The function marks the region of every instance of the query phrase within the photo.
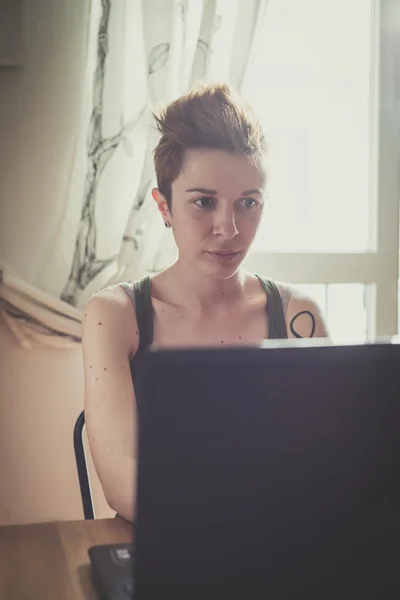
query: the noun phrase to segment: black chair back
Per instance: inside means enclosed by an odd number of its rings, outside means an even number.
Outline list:
[[[84,410],[82,411],[77,420],[74,428],[73,437],[75,456],[81,495],[84,515],[84,519],[94,519],[94,513],[92,497],[89,477],[83,437],[84,432],[85,420]]]

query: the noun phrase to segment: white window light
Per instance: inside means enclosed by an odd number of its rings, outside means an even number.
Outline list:
[[[399,223],[400,107],[400,60],[398,40],[400,36],[400,3],[395,0],[270,0],[266,13],[264,41],[255,54],[244,87],[244,92],[264,122],[270,145],[270,183],[265,220],[247,262],[249,269],[283,281],[299,284],[316,295],[323,293],[331,327],[338,336],[359,336],[361,326],[365,328],[363,336],[368,338],[392,336],[397,333]]]

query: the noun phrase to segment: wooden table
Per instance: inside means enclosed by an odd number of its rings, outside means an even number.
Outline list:
[[[90,546],[99,544],[131,542],[132,538],[132,526],[121,518],[10,526],[0,527],[0,600],[99,600],[93,586],[91,569],[87,552]]]

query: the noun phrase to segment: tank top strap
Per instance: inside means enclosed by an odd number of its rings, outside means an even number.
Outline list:
[[[281,295],[278,286],[273,280],[257,275],[256,275],[260,282],[267,296],[267,310],[269,334],[268,339],[285,339],[288,337],[284,307]]]
[[[139,338],[139,345],[137,355],[152,345],[154,332],[153,321],[153,308],[151,298],[151,277],[147,277],[138,281],[133,284],[123,283],[120,284],[131,300],[135,307]]]

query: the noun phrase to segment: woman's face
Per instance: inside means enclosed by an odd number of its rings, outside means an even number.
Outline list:
[[[235,155],[219,150],[193,150],[187,151],[181,172],[172,185],[172,203],[171,210],[167,215],[165,198],[156,190],[153,194],[166,221],[170,221],[179,252],[179,259],[192,268],[199,269],[205,274],[219,278],[228,278],[235,274],[245,257],[258,229],[263,209],[263,198],[264,176],[244,155]]]

